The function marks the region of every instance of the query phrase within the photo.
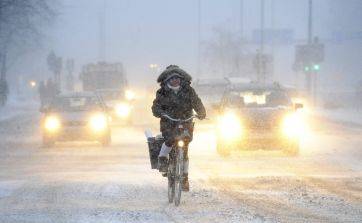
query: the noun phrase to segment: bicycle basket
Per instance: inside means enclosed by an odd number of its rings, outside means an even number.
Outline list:
[[[151,166],[151,169],[157,169],[158,163],[158,156],[161,149],[161,147],[164,142],[164,138],[162,137],[148,137],[147,140],[148,145],[149,149],[149,153]]]

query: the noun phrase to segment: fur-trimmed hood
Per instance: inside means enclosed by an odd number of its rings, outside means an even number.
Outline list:
[[[186,82],[191,83],[192,79],[192,78],[187,72],[175,65],[170,65],[160,74],[157,80],[158,83],[163,84],[165,80],[167,80],[169,76],[173,73],[176,73],[180,75],[182,79]]]

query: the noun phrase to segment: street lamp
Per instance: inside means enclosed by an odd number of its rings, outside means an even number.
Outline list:
[[[148,66],[152,69],[154,69],[158,68],[158,64],[151,64]]]
[[[32,88],[36,87],[37,84],[36,81],[33,80],[29,82],[30,87]]]
[[[150,64],[149,67],[151,69],[152,75],[154,72],[156,75],[159,70],[159,65],[157,64]]]

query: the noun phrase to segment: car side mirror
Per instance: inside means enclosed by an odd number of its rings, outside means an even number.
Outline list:
[[[295,110],[301,109],[305,106],[304,105],[300,103],[296,103],[294,106]]]
[[[111,107],[106,105],[105,107],[105,111],[108,113],[112,111],[114,109]]]
[[[49,111],[49,107],[45,106],[41,106],[43,107],[40,107],[39,111],[42,113],[47,113]]]
[[[220,108],[220,105],[216,103],[211,105],[212,109],[217,110],[221,109]]]

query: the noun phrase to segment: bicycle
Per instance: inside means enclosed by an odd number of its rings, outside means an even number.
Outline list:
[[[182,184],[184,177],[184,166],[185,164],[184,155],[187,148],[188,144],[191,140],[191,135],[188,128],[185,127],[185,123],[193,120],[193,119],[198,117],[194,115],[191,117],[183,120],[179,119],[174,119],[167,115],[162,116],[172,121],[176,122],[176,133],[175,142],[169,155],[169,162],[168,169],[166,175],[168,179],[168,197],[169,203],[174,202],[175,206],[179,206],[181,200]]]

